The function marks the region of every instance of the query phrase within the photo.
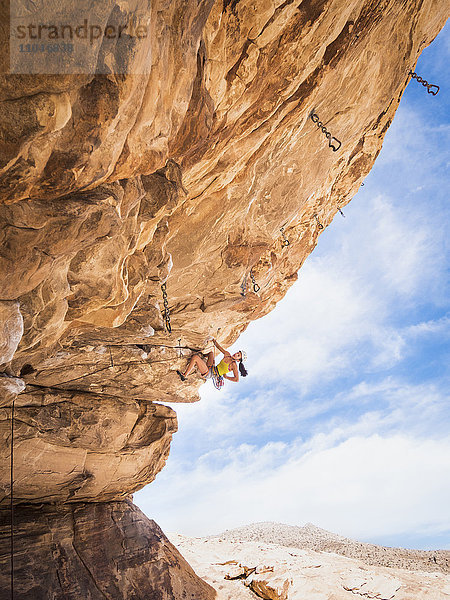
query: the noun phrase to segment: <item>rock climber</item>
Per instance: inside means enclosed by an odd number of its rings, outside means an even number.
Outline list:
[[[183,382],[194,370],[197,366],[201,376],[207,379],[211,378],[218,389],[223,383],[223,378],[235,382],[239,382],[239,372],[242,377],[247,376],[247,371],[244,366],[243,361],[247,359],[246,353],[241,350],[233,354],[222,348],[214,338],[213,343],[218,350],[224,354],[223,358],[216,367],[214,363],[214,351],[208,352],[206,363],[200,356],[196,354],[192,356],[187,367],[183,373],[177,370],[177,372]],[[231,371],[233,375],[228,375]]]

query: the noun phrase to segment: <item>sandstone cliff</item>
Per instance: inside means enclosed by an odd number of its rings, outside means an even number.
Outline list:
[[[0,587],[8,588],[11,428],[14,424],[14,494],[18,534],[41,540],[16,555],[18,574],[31,569],[37,589],[49,589],[55,598],[150,597],[145,583],[129,596],[124,582],[111,593],[108,581],[92,571],[104,550],[95,543],[86,554],[92,582],[80,591],[73,582],[77,575],[74,553],[65,553],[64,577],[56,559],[75,534],[75,524],[59,537],[54,532],[74,514],[93,520],[97,503],[114,502],[106,511],[119,511],[127,525],[115,528],[124,549],[138,533],[132,506],[123,499],[153,479],[165,463],[176,424],[175,412],[156,402],[192,402],[198,400],[199,377],[182,386],[175,373],[192,351],[204,349],[211,334],[229,345],[253,321],[271,310],[296,280],[298,270],[338,210],[350,201],[372,166],[421,50],[429,44],[444,24],[445,6],[436,0],[384,1],[359,0],[247,1],[99,1],[94,12],[104,26],[115,15],[142,14],[151,34],[126,56],[127,72],[116,71],[124,49],[106,39],[97,39],[82,74],[10,74],[5,51],[0,92],[0,329],[1,401],[0,405],[2,534]],[[140,550],[133,555],[137,571],[123,578],[148,577],[149,557]],[[161,285],[166,283],[172,333],[164,333]],[[37,598],[29,584],[18,578],[18,598]],[[198,592],[187,573],[188,594],[211,598],[210,587]],[[181,597],[175,585],[167,583],[167,591],[153,597]],[[94,11],[87,0],[71,9],[74,22],[80,10]],[[35,520],[35,506],[43,503],[48,519]],[[40,567],[53,555],[53,576]],[[83,545],[93,539],[82,527]],[[45,9],[59,6],[52,0]]]

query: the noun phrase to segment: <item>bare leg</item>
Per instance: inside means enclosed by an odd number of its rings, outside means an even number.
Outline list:
[[[210,354],[212,355],[212,353],[208,353],[208,362],[206,363],[201,357],[197,355],[193,355],[190,360],[188,366],[183,374],[184,377],[186,377],[192,373],[196,366],[199,370],[201,375],[203,376],[207,375],[209,370]]]
[[[207,363],[206,363],[208,367],[209,368],[214,365],[214,355],[213,351],[210,351],[207,355]]]

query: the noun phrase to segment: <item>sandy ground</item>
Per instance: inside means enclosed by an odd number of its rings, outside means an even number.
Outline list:
[[[439,572],[424,572],[377,566],[369,566],[361,561],[332,553],[298,549],[277,544],[254,541],[227,540],[220,537],[206,538],[194,538],[169,533],[169,537],[194,569],[196,573],[217,590],[217,600],[254,600],[259,597],[269,600],[348,600],[358,598],[382,600],[450,600],[450,575]],[[240,576],[240,579],[227,579]]]
[[[254,541],[270,543],[307,550],[331,552],[360,560],[370,565],[384,566],[417,571],[435,572],[439,571],[450,575],[450,550],[444,550],[426,551],[387,547],[361,542],[341,536],[315,526],[309,523],[301,527],[271,522],[261,522],[226,531],[218,535],[209,537],[232,541]]]

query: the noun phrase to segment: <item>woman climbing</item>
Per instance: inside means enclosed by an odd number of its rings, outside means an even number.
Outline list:
[[[211,378],[216,388],[220,388],[223,384],[223,378],[235,382],[239,382],[239,372],[243,378],[248,374],[242,362],[247,359],[245,351],[239,351],[233,354],[221,347],[214,338],[213,343],[224,356],[220,363],[216,367],[214,363],[214,351],[208,352],[206,362],[198,355],[193,355],[184,373],[176,370],[183,382],[194,370],[197,366],[201,376],[207,379]],[[233,373],[232,376],[228,375],[229,371]]]

